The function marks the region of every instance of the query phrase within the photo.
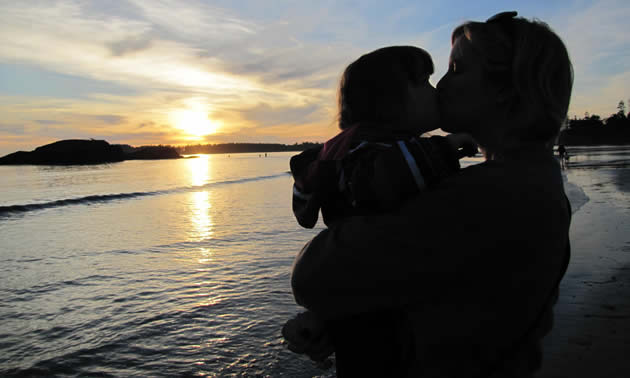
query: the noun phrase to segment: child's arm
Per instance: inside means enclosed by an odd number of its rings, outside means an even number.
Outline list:
[[[332,194],[337,191],[338,181],[338,161],[322,159],[320,151],[322,147],[307,150],[291,158],[290,163],[291,172],[295,180],[293,188],[292,205],[294,214],[299,224],[306,228],[313,228],[317,222],[319,211],[323,205],[329,201]],[[324,221],[326,221],[326,213],[324,213]]]
[[[453,149],[457,151],[460,158],[467,157],[471,157],[475,156],[478,152],[478,145],[474,140],[471,135],[464,133],[457,133],[453,134],[450,134],[445,137]]]
[[[447,136],[434,136],[427,138],[416,138],[409,144],[409,149],[412,153],[420,170],[429,188],[433,186],[446,177],[451,175],[460,169],[459,159],[465,156],[474,156],[477,152],[477,146],[472,137],[466,134],[451,134]]]
[[[294,180],[292,199],[292,208],[297,221],[302,226],[306,228],[313,228],[317,222],[319,210],[321,206],[320,196],[310,184],[312,178],[308,175],[314,170],[312,166],[316,163],[318,154],[321,148],[315,148],[306,150],[299,154],[292,157],[290,161],[290,167]]]
[[[397,208],[401,202],[419,192],[430,189],[446,177],[452,175],[460,169],[459,160],[463,155],[475,155],[477,147],[471,137],[463,134],[452,134],[446,137],[436,136],[428,138],[415,138],[390,142],[382,145],[387,147],[380,147],[378,143],[369,144],[364,148],[353,153],[344,161],[345,192],[347,197],[352,202],[359,213],[363,212],[367,214],[374,211],[387,211]]]
[[[329,336],[325,323],[311,311],[305,311],[286,322],[282,329],[282,334],[289,349],[295,353],[308,355],[314,361],[323,363],[330,362],[326,359],[334,352],[334,348]]]

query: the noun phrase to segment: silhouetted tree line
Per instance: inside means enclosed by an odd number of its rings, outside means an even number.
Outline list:
[[[122,150],[125,154],[125,160],[143,160],[166,159],[170,159],[181,158],[181,157],[176,148],[166,145],[161,145],[145,146],[135,147],[127,145],[121,145]]]
[[[321,146],[321,143],[306,142],[301,143],[296,143],[291,145],[274,143],[233,143],[211,144],[204,144],[190,145],[177,147],[178,152],[184,155],[201,153],[206,154],[231,153],[256,153],[271,152],[294,151],[302,151],[312,147]]]
[[[597,114],[590,114],[586,112],[583,118],[575,118],[568,120],[566,127],[561,131],[558,143],[569,145],[588,145],[609,144],[613,145],[630,144],[630,115],[626,111],[626,105],[624,101],[620,101],[617,106],[618,111],[607,118],[603,119]]]

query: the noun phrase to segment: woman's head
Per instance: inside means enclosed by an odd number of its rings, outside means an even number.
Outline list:
[[[485,22],[468,22],[456,28],[452,35],[452,48],[448,71],[438,84],[438,95],[444,130],[456,132],[471,132],[492,154],[524,143],[548,143],[554,140],[567,115],[573,80],[572,66],[565,46],[558,36],[543,22],[514,17],[517,12],[507,12],[495,16]]]
[[[344,129],[356,124],[368,124],[386,127],[392,130],[420,132],[437,128],[437,104],[434,89],[427,80],[434,70],[432,59],[428,53],[420,48],[409,46],[393,46],[379,49],[362,56],[347,67],[342,76],[339,89],[339,128]]]

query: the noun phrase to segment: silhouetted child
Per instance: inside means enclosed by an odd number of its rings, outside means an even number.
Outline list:
[[[342,131],[319,148],[307,150],[291,158],[290,166],[295,182],[293,190],[293,210],[299,224],[310,229],[316,224],[320,208],[326,226],[345,216],[379,214],[397,209],[404,200],[431,187],[445,177],[459,169],[460,147],[467,147],[466,155],[476,153],[476,145],[463,136],[421,138],[420,134],[438,128],[439,118],[435,89],[428,80],[434,70],[431,56],[420,48],[408,46],[395,46],[379,49],[362,56],[347,67],[342,76],[339,89],[339,126]]]
[[[320,208],[327,227],[343,217],[355,215],[370,215],[394,211],[408,198],[430,188],[447,176],[459,170],[459,158],[464,155],[474,155],[477,151],[476,145],[466,135],[435,136],[421,139],[420,134],[438,128],[439,120],[435,89],[427,80],[434,70],[431,56],[425,51],[416,47],[396,46],[379,49],[362,56],[347,67],[342,76],[339,91],[339,134],[325,143],[323,147],[307,150],[291,158],[290,166],[295,182],[293,190],[293,211],[300,225],[311,228],[316,224]],[[379,329],[367,325],[372,318],[364,316],[363,323],[355,323],[354,319],[346,319],[324,323],[313,312],[305,311],[287,322],[281,331],[290,349],[298,353],[305,353],[315,360],[322,361],[334,350],[337,355],[338,368],[356,346],[357,334],[368,332],[372,347],[382,348],[382,355],[395,361],[398,353],[394,346],[400,347],[407,344],[397,327],[399,314],[395,311],[383,311],[372,315],[378,319]]]

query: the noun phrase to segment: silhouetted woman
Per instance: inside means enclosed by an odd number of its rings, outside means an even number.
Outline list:
[[[564,44],[545,23],[515,17],[515,11],[492,16],[487,22],[470,22],[456,28],[452,35],[452,48],[448,71],[437,85],[443,126],[446,131],[471,133],[486,152],[487,161],[464,169],[443,181],[437,188],[407,202],[400,211],[389,215],[350,217],[321,232],[299,254],[294,265],[292,284],[296,300],[329,324],[354,318],[356,327],[346,330],[357,340],[344,357],[344,366],[338,366],[338,376],[505,377],[528,377],[541,365],[540,340],[550,329],[557,288],[568,264],[570,209],[563,188],[561,172],[552,150],[553,142],[567,113],[572,85],[572,67]],[[393,345],[376,345],[370,342],[370,333],[393,321],[399,323],[399,332],[391,338]],[[378,357],[390,346],[397,348],[398,359],[382,363]],[[379,319],[378,313],[398,313],[400,317]]]

